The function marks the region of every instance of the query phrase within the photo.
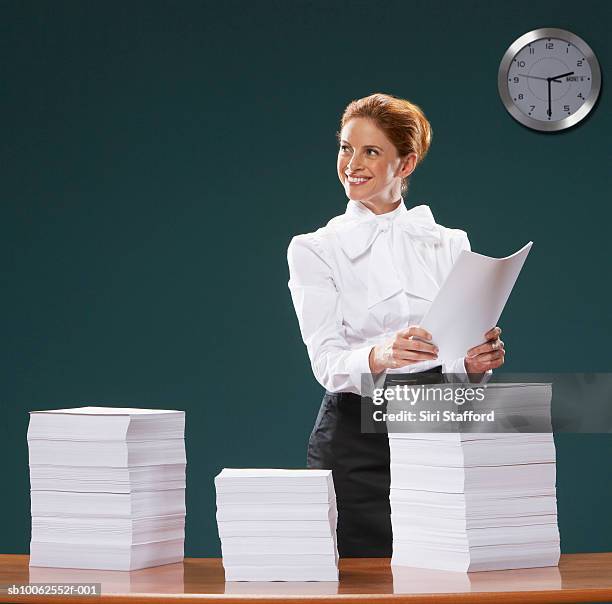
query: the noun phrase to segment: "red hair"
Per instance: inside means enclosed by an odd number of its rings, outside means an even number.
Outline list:
[[[430,124],[420,107],[406,100],[388,94],[376,93],[369,96],[351,101],[344,111],[340,124],[341,129],[351,119],[360,117],[370,119],[380,128],[395,147],[400,157],[404,157],[415,152],[417,156],[417,166],[422,161],[427,153],[431,143],[432,131]],[[402,180],[402,193],[406,193],[408,186],[408,177]]]

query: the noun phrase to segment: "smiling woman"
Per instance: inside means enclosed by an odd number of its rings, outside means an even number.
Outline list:
[[[420,205],[408,210],[401,195],[408,190],[408,178],[426,155],[431,141],[431,128],[421,109],[408,101],[384,94],[376,94],[351,102],[342,115],[337,164],[338,176],[348,199],[346,212],[315,232],[293,237],[288,250],[290,291],[314,375],[326,391],[309,443],[307,458],[309,468],[332,469],[338,509],[338,545],[340,556],[370,557],[391,555],[389,447],[387,435],[361,433],[362,392],[371,392],[372,382],[392,384],[398,371],[409,376],[402,379],[405,384],[443,383],[445,372],[480,381],[482,373],[500,366],[504,360],[504,346],[497,327],[484,334],[484,342],[458,359],[438,358],[435,336],[418,327],[460,252],[470,247],[466,232],[437,225],[428,206]]]
[[[387,197],[395,185],[397,176],[401,177],[401,193],[406,194],[408,189],[408,177],[427,154],[432,138],[431,126],[420,108],[406,100],[397,99],[388,95],[375,94],[365,98],[351,102],[345,110],[341,120],[341,132],[337,133],[339,141],[339,151],[337,165],[338,175],[349,199],[360,201],[377,214],[378,204],[368,203],[371,198]]]

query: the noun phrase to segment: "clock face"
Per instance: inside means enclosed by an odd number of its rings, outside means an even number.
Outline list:
[[[586,43],[570,32],[554,29],[542,29],[526,34],[517,40],[508,50],[501,63],[498,79],[499,91],[505,106],[514,118],[531,128],[548,131],[560,130],[573,125],[585,117],[595,103],[600,89],[600,73],[596,58]]]

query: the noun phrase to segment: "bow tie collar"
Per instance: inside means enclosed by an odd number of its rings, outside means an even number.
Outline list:
[[[419,241],[437,245],[441,240],[440,231],[428,206],[422,205],[407,210],[403,201],[398,208],[389,214],[375,215],[357,202],[350,201],[345,216],[346,222],[338,226],[336,231],[341,247],[350,260],[359,265],[362,261],[362,256],[371,249],[370,257],[359,270],[364,271],[367,284],[369,308],[403,290],[424,299],[433,300],[440,288],[415,244]],[[402,232],[402,246],[407,249],[402,265],[396,268],[397,262],[393,257],[391,232],[398,229]]]
[[[402,202],[398,209],[392,212],[389,218],[386,214],[380,215],[375,215],[365,208],[350,204],[345,215],[351,222],[337,232],[343,249],[352,261],[367,251],[372,245],[380,233],[384,233],[393,228],[399,228],[413,238],[439,243],[440,239],[439,229],[428,206],[420,205],[408,210]],[[349,202],[355,205],[359,202]]]

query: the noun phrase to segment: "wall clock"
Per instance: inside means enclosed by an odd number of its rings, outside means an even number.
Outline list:
[[[587,43],[578,36],[566,30],[554,28],[541,28],[529,32],[520,37],[508,48],[501,61],[498,73],[498,90],[504,105],[513,118],[529,128],[549,132],[562,130],[573,126],[586,117],[596,103],[601,87],[601,74],[597,58]]]

